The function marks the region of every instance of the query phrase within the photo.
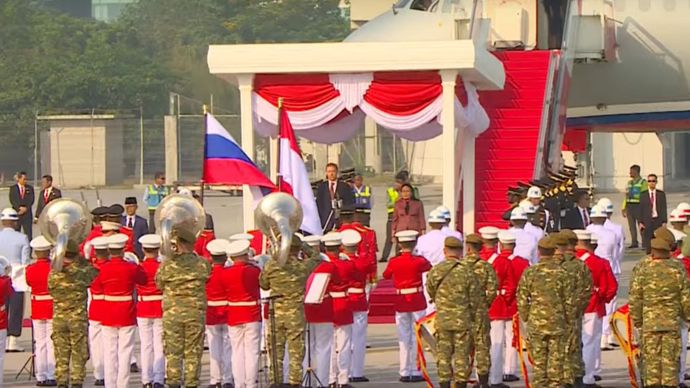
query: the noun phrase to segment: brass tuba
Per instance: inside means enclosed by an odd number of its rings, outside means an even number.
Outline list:
[[[59,271],[62,269],[64,257],[67,249],[68,242],[79,243],[85,239],[91,229],[91,218],[88,209],[81,203],[71,199],[61,198],[50,202],[41,212],[38,222],[38,226],[42,235],[55,246],[51,259],[53,269]]]
[[[176,248],[173,233],[173,229],[180,229],[190,233],[198,237],[205,227],[206,219],[206,214],[201,204],[196,199],[187,195],[173,194],[165,197],[161,202],[156,209],[154,217],[155,226],[161,237],[161,254],[167,258],[171,256],[176,252]]]
[[[272,193],[262,199],[256,208],[254,214],[256,226],[269,240],[271,244],[270,250],[271,256],[277,259],[279,266],[282,266],[286,262],[291,244],[293,235],[300,228],[303,218],[303,212],[300,203],[291,195],[284,193]]]

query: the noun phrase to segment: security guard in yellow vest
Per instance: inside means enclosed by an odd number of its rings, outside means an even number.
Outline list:
[[[353,180],[353,184],[352,188],[355,200],[354,202],[355,206],[355,210],[369,210],[369,212],[364,214],[369,214],[373,204],[373,200],[371,187],[367,185],[363,184],[363,176],[360,174],[356,174]],[[370,217],[368,217],[363,224],[368,227],[370,224]]]
[[[149,231],[152,235],[155,233],[154,214],[158,205],[170,192],[169,187],[165,186],[166,179],[164,172],[157,172],[154,177],[154,184],[147,185],[143,198],[143,201],[147,206],[149,214]]]
[[[639,247],[637,237],[637,233],[638,225],[641,221],[640,198],[641,192],[647,190],[647,182],[640,174],[641,170],[639,165],[632,165],[630,168],[630,174],[631,180],[628,181],[626,192],[626,196],[623,202],[622,207],[623,216],[627,217],[631,236],[631,243],[630,248],[635,248]]]

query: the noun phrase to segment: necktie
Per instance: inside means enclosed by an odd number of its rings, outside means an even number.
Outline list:
[[[655,218],[658,216],[657,213],[656,208],[655,195],[655,191],[650,191],[650,201],[652,205],[652,217]]]
[[[330,184],[330,193],[332,198],[335,197],[336,187],[335,189],[335,184],[336,183],[332,182]]]
[[[25,193],[25,189],[23,185],[22,187],[21,184],[19,187],[20,195],[23,199]]]
[[[582,209],[582,213],[584,225],[585,227],[589,225],[589,220],[588,218],[586,209]]]
[[[48,189],[46,189],[44,195],[44,202],[47,203],[49,198],[50,192]]]
[[[128,217],[128,225],[127,225],[131,230],[133,227],[133,217],[129,216],[131,217]]]

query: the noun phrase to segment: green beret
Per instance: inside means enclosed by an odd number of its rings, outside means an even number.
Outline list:
[[[539,240],[538,245],[539,248],[546,249],[553,249],[557,248],[554,236],[548,236]]]
[[[66,252],[74,254],[78,254],[79,252],[79,244],[75,241],[70,239],[67,244],[66,247]]]
[[[444,245],[446,248],[455,249],[461,249],[463,246],[462,242],[457,238],[455,237],[446,237],[444,241]]]
[[[571,230],[569,229],[563,229],[558,233],[561,235],[565,238],[568,243],[572,242],[576,242],[578,239],[577,235]]]
[[[480,235],[476,234],[471,234],[467,236],[465,240],[467,244],[481,244],[484,242],[483,241]]]
[[[298,236],[293,234],[291,242],[291,247],[296,248],[298,248],[302,246],[302,239]]]
[[[672,232],[665,227],[660,227],[654,231],[654,237],[667,241],[669,245],[675,243],[676,241],[675,237]]]
[[[665,251],[670,251],[671,249],[669,242],[665,239],[661,238],[655,238],[651,240],[651,248],[653,249]]]
[[[177,239],[190,243],[194,243],[197,239],[197,235],[185,229],[181,228],[173,228],[172,233]]]
[[[551,244],[555,246],[564,246],[569,244],[569,240],[565,234],[562,234],[562,232],[552,234],[548,236],[551,240]]]

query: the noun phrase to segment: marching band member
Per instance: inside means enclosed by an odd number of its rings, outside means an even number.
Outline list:
[[[87,260],[91,260],[92,249],[87,244],[92,240],[103,235],[100,222],[101,222],[107,210],[108,207],[100,206],[91,210],[92,220],[92,228],[87,236],[79,245],[79,252],[81,252]]]
[[[512,315],[509,310],[509,306],[515,299],[517,283],[513,273],[510,260],[504,255],[498,254],[499,229],[494,227],[484,227],[479,230],[485,246],[494,251],[487,257],[479,256],[492,266],[496,274],[498,285],[496,296],[489,309],[491,347],[490,352],[491,362],[489,382],[492,386],[499,387],[506,386],[502,383],[503,375],[506,349],[512,345],[506,341],[508,331],[512,331]]]
[[[376,261],[372,262],[369,258],[359,256],[358,251],[358,247],[361,242],[361,236],[356,233],[351,233],[344,231],[342,241],[343,253],[354,265],[355,270],[352,275],[350,287],[347,291],[349,300],[353,315],[352,338],[352,350],[349,381],[354,382],[366,382],[370,381],[364,375],[367,332],[368,320],[368,304],[365,291],[367,280],[367,274],[371,272],[369,267],[376,266]]]
[[[340,246],[345,244],[356,247],[361,238],[357,231],[341,233],[337,237],[327,240],[326,253],[334,265],[335,275],[331,279],[329,293],[333,301],[333,312],[334,334],[331,356],[329,384],[340,387],[349,388],[349,377],[351,361],[353,314],[348,296],[348,291],[351,287],[355,269],[354,262],[350,260],[348,255],[340,253]],[[329,242],[338,243],[330,246]],[[365,270],[369,268],[365,265]]]
[[[514,234],[516,239],[514,253],[518,256],[529,260],[530,264],[534,264],[538,261],[537,250],[537,241],[534,236],[528,232],[525,228],[528,218],[524,210],[519,206],[511,210],[510,219],[511,227],[509,230]]]
[[[0,254],[9,260],[10,265],[21,270],[12,275],[16,280],[18,276],[23,275],[24,268],[30,261],[30,252],[29,241],[26,235],[16,230],[20,217],[15,209],[11,208],[4,208],[0,214]],[[5,307],[8,319],[7,326],[7,334],[6,345],[3,343],[7,352],[20,352],[24,350],[18,347],[17,340],[21,336],[24,313],[24,286],[19,282],[13,283],[14,288],[14,292],[9,296],[9,300]],[[29,213],[26,217],[31,217]]]
[[[491,257],[498,258],[498,236],[499,228],[492,226],[486,226],[479,229],[478,232],[482,239],[482,247],[479,253],[480,258],[485,261],[489,261]]]
[[[216,239],[209,242],[205,249],[211,254],[212,270],[206,286],[207,303],[206,316],[206,334],[208,342],[210,361],[210,386],[220,388],[232,382],[231,348],[227,322],[227,298],[224,281],[225,277],[224,273],[227,260],[227,249],[230,243],[227,239]]]
[[[377,279],[377,270],[376,259],[378,251],[377,238],[375,230],[367,226],[367,219],[368,221],[371,209],[356,208],[354,214],[354,216],[348,227],[358,232],[361,236],[362,241],[360,242],[358,250],[358,256],[368,259],[371,263],[368,275],[368,281],[365,288],[367,299],[370,291],[371,284],[375,284]],[[343,231],[347,229],[343,224],[339,231]],[[341,221],[342,219],[342,212],[341,214]]]
[[[101,292],[103,296],[101,324],[101,333],[104,350],[105,387],[127,388],[129,384],[130,370],[130,364],[134,349],[136,330],[136,314],[134,296],[135,286],[146,284],[147,277],[142,268],[135,264],[124,260],[123,256],[125,246],[130,240],[129,236],[119,233],[106,238],[110,256],[109,260],[101,266],[99,274],[91,286],[95,294]]]
[[[4,343],[7,336],[7,327],[8,321],[7,316],[7,312],[5,308],[10,296],[13,292],[11,276],[11,265],[8,259],[3,256],[0,256],[0,343]],[[4,371],[4,359],[5,351],[3,347],[0,351],[0,370]],[[0,386],[3,386],[3,373],[0,373]]]
[[[400,382],[419,382],[423,381],[420,371],[417,367],[417,350],[414,329],[415,322],[424,316],[426,308],[426,300],[423,293],[422,280],[422,275],[431,269],[431,264],[426,258],[412,254],[416,244],[418,231],[398,231],[395,235],[401,249],[401,254],[390,260],[383,274],[384,279],[392,279],[395,287],[397,296],[394,308],[396,312],[396,325],[399,339],[400,365]]]
[[[309,330],[309,337],[307,341],[308,348],[305,357],[305,370],[310,367],[315,373],[316,381],[311,381],[312,385],[319,386],[326,386],[329,382],[331,366],[331,356],[335,329],[334,324],[334,301],[330,294],[333,289],[334,279],[337,275],[334,262],[338,259],[338,250],[340,242],[340,233],[329,233],[320,238],[326,249],[324,260],[320,261],[318,265],[308,277],[306,289],[308,293],[313,284],[315,275],[320,274],[327,274],[329,280],[321,303],[304,303],[305,317]],[[311,365],[308,365],[309,358],[311,358]],[[305,237],[306,241],[310,241],[309,237]]]
[[[42,236],[37,236],[30,243],[36,261],[26,267],[26,281],[31,290],[31,317],[35,344],[34,357],[37,386],[56,386],[54,348],[52,338],[53,301],[48,291],[48,276],[51,268],[50,255],[52,244]]]
[[[618,285],[607,261],[596,256],[592,251],[590,243],[592,233],[586,230],[574,230],[578,240],[575,251],[576,257],[583,262],[589,268],[592,278],[592,291],[589,303],[584,312],[582,327],[582,351],[585,370],[583,381],[584,386],[592,386],[596,383],[595,376],[602,332],[602,319],[606,314],[605,304],[616,294]]]
[[[140,340],[142,382],[145,388],[163,388],[165,375],[165,360],[163,347],[162,298],[162,293],[155,284],[155,276],[160,265],[159,256],[159,250],[161,243],[160,236],[153,234],[146,234],[139,238],[144,257],[140,265],[146,274],[146,283],[142,285],[137,285],[137,321]]]
[[[515,243],[516,239],[515,235],[509,230],[500,230],[498,235],[500,246],[500,256],[506,258],[510,264],[513,277],[516,287],[523,273],[530,265],[528,260],[514,254]],[[505,338],[505,349],[503,367],[503,376],[502,380],[505,382],[511,382],[518,381],[518,356],[516,348],[512,346],[513,342],[514,334],[512,322],[505,322],[504,334]],[[512,319],[517,313],[517,298],[514,298],[508,302],[506,309],[506,316]]]
[[[684,387],[684,380],[686,380],[686,369],[688,334],[688,321],[681,321],[681,350],[680,359],[679,380],[681,383],[678,387]],[[687,235],[674,225],[674,228],[669,229],[676,239],[676,248],[675,253],[672,253],[671,257],[680,261],[684,268],[686,274],[690,279],[690,258],[685,257],[681,252],[681,247]],[[672,225],[677,224],[682,222],[685,226],[685,216],[676,208],[669,217],[669,221]]]
[[[105,386],[104,358],[105,350],[103,338],[101,321],[104,313],[103,311],[104,297],[102,290],[95,289],[92,284],[89,288],[90,299],[88,307],[88,320],[89,328],[88,333],[90,357],[92,363],[95,382],[94,386]],[[100,271],[101,267],[106,263],[110,255],[108,248],[108,238],[102,235],[92,239],[89,243],[89,251],[93,250],[94,255],[92,265],[96,270]]]
[[[258,379],[261,333],[260,294],[259,279],[261,270],[249,260],[250,244],[248,240],[237,240],[230,243],[225,249],[233,264],[222,273],[222,277],[228,303],[227,310],[227,322],[232,351],[232,371],[235,388],[256,388]],[[225,383],[222,388],[231,388],[231,383]]]

